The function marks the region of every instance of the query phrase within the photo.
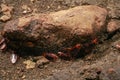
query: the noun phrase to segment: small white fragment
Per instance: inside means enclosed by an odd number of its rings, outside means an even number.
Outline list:
[[[21,13],[26,14],[28,12],[25,10]]]
[[[17,59],[17,55],[13,53],[12,52],[10,59],[12,64],[13,62],[13,64],[16,63]]]
[[[6,48],[6,44],[4,42],[0,47],[1,50],[4,50]]]

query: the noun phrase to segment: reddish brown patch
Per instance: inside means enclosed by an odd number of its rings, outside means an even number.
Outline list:
[[[68,53],[58,52],[58,56],[62,59],[66,60],[70,60],[71,58],[71,57],[70,53]]]
[[[92,40],[92,44],[97,44],[98,43],[98,39],[96,38]]]
[[[109,68],[108,71],[109,74],[111,74],[115,72],[116,72],[114,68]]]
[[[58,57],[56,54],[52,53],[43,53],[43,56],[49,60],[54,61],[55,61],[59,58]]]
[[[68,60],[70,60],[76,58],[82,46],[80,45],[82,44],[76,44],[76,45],[70,48],[66,48],[62,51],[64,52],[58,52],[58,56],[63,59]]]

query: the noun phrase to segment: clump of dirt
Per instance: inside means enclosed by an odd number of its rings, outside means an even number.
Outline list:
[[[3,80],[27,80],[25,79],[32,80],[78,80],[120,80],[119,73],[120,75],[120,67],[119,69],[120,63],[120,50],[117,48],[119,48],[118,45],[116,50],[116,44],[118,44],[120,39],[120,30],[118,30],[107,38],[100,42],[92,52],[84,57],[73,61],[58,60],[54,62],[50,62],[46,64],[43,64],[43,63],[38,66],[28,69],[26,69],[26,64],[22,63],[25,61],[29,60],[33,62],[36,62],[36,57],[31,55],[19,57],[19,61],[15,64],[14,65],[10,63],[9,56],[12,54],[8,52],[0,52],[0,79]],[[118,24],[120,24],[120,14],[119,16],[120,10],[120,5],[119,7],[120,1],[118,0],[91,0],[93,1],[89,0],[23,0],[1,0],[0,3],[0,5],[3,4],[14,7],[13,8],[13,10],[11,13],[11,20],[22,16],[27,15],[34,13],[49,13],[49,12],[61,10],[66,9],[80,5],[98,5],[98,6],[106,8],[109,12],[109,16],[108,14],[109,19],[111,19],[117,21]],[[0,29],[2,32],[2,26],[7,22],[0,22]],[[0,16],[2,16],[3,15],[0,8]]]

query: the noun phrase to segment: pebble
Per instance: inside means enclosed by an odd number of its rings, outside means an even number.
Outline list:
[[[30,60],[27,60],[22,63],[26,64],[26,69],[30,69],[35,68],[35,65],[36,63]]]
[[[115,69],[113,68],[109,68],[108,71],[109,75],[110,74],[115,72]]]
[[[1,11],[3,15],[0,17],[0,21],[6,22],[7,21],[11,19],[11,12],[13,11],[13,7],[10,7],[5,4],[1,4]]]
[[[40,56],[38,60],[36,62],[37,66],[39,66],[47,64],[50,62],[49,60],[42,56]]]

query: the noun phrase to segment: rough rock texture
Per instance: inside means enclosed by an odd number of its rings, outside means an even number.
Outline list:
[[[65,80],[69,78],[69,80],[120,80],[120,49],[115,49],[115,46],[120,43],[120,30],[116,32],[108,39],[103,40],[103,42],[101,42],[92,50],[94,51],[84,57],[74,61],[69,61],[59,60],[55,62],[50,62],[49,64],[31,69],[26,69],[26,66],[22,63],[27,60],[32,60],[30,59],[35,57],[31,55],[24,56],[26,55],[24,53],[23,55],[15,65],[12,65],[9,58],[11,54],[9,51],[6,55],[5,52],[0,52],[0,80],[58,80]],[[109,20],[108,18],[107,21],[112,21],[112,26],[109,27],[113,28],[108,30],[112,30],[114,28],[113,26],[113,22],[117,22],[118,27],[120,27],[120,19],[119,15],[120,9],[120,0],[0,0],[0,4],[4,3],[5,4],[9,6],[13,6],[14,9],[12,15],[11,20],[13,20],[19,17],[28,15],[34,13],[44,13],[53,12],[65,9],[68,9],[76,6],[87,5],[96,5],[105,8],[106,10],[107,8]],[[23,5],[27,5],[32,11],[33,12],[26,13],[26,11],[23,15],[23,11],[24,11],[22,7]],[[0,22],[0,31],[4,30],[3,29],[2,26],[7,22]],[[4,14],[0,14],[1,17]],[[102,73],[100,73],[98,77],[98,74],[100,72]],[[119,42],[119,43],[117,42],[118,40]],[[100,79],[97,78],[100,77]],[[86,50],[88,49],[87,47]]]
[[[5,39],[6,37],[9,41],[7,45],[11,48],[16,50],[21,49],[29,48],[38,50],[46,52],[51,52],[49,51],[55,52],[61,50],[62,48],[69,47],[73,46],[79,43],[81,44],[90,43],[96,38],[98,38],[98,35],[101,35],[106,30],[106,26],[105,25],[106,21],[107,11],[103,8],[96,6],[88,5],[90,6],[80,6],[66,10],[58,11],[59,12],[54,12],[47,14],[39,14],[27,16],[20,18],[16,19],[18,20],[13,20],[7,23],[4,28],[4,33],[3,35]]]

